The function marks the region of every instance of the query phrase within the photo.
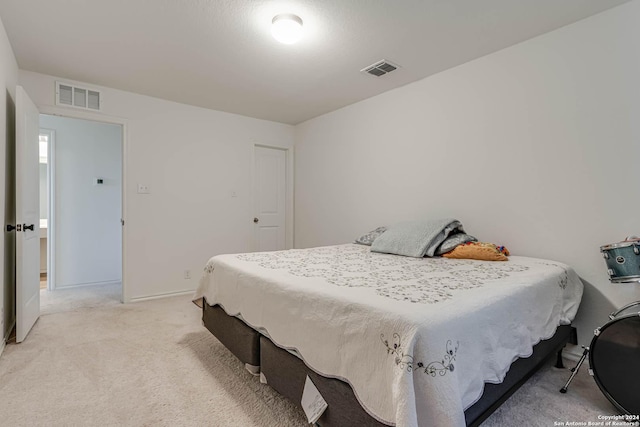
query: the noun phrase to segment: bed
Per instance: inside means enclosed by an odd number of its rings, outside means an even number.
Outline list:
[[[202,303],[204,323],[250,370],[261,375],[262,380],[298,404],[306,377],[310,378],[329,406],[318,422],[320,426],[365,425],[431,426],[450,425],[477,425],[493,410],[548,357],[556,353],[568,342],[575,342],[575,331],[570,324],[577,311],[582,294],[582,283],[574,271],[562,263],[539,259],[513,256],[505,262],[406,257],[372,252],[368,246],[350,244],[307,249],[215,256],[207,263],[194,300]]]

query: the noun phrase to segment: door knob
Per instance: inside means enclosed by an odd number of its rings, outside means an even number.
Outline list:
[[[258,223],[259,221],[260,220],[256,217],[254,217],[253,221],[254,223]]]

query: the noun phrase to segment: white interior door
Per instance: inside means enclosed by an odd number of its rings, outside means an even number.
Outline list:
[[[254,177],[255,181],[255,210],[256,214],[254,220],[254,250],[259,251],[267,251],[282,250],[286,248],[286,180],[287,154],[286,150],[256,146],[255,151]]]
[[[40,267],[39,210],[39,112],[22,87],[18,86],[16,92],[16,247],[16,342],[23,342],[39,316],[40,310],[40,292],[39,271]]]

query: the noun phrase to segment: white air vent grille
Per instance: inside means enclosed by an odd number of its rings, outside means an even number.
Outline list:
[[[390,62],[386,60],[381,60],[359,71],[365,72],[378,77],[382,76],[396,70],[399,66]]]
[[[56,82],[56,104],[83,109],[100,110],[101,108],[101,92],[79,87],[69,84]]]

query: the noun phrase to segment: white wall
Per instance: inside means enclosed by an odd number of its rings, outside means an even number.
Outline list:
[[[482,240],[506,245],[514,254],[560,260],[573,266],[586,283],[586,293],[576,322],[582,343],[588,345],[594,328],[607,322],[606,314],[625,303],[640,299],[640,284],[610,285],[598,247],[624,239],[628,234],[640,234],[640,204],[637,165],[640,154],[640,1],[633,2],[425,79],[325,115],[296,126],[295,224],[296,248],[347,242],[375,227],[407,219],[449,217],[461,219],[467,231]]]
[[[210,257],[217,254],[249,251],[253,227],[252,175],[253,143],[293,147],[293,126],[199,108],[117,90],[97,87],[102,90],[103,108],[100,114],[86,115],[101,120],[125,123],[125,207],[126,213],[124,270],[125,298],[141,298],[195,289],[203,267]],[[55,106],[55,77],[20,70],[20,82],[43,113],[78,115],[77,110]],[[137,194],[137,182],[150,186],[151,194]],[[191,270],[192,280],[183,279],[183,270]],[[237,197],[231,198],[231,191],[236,191]]]
[[[15,181],[14,169],[15,143],[15,89],[18,78],[18,69],[16,60],[9,42],[3,25],[0,20],[0,164],[3,171],[0,175],[0,224],[3,228],[0,249],[0,275],[3,279],[3,290],[0,294],[0,344],[0,354],[4,346],[4,339],[12,326],[15,319],[14,303],[15,295],[15,276],[13,266],[15,254],[15,233],[5,233],[4,228],[6,223],[15,219],[15,192],[13,188]]]
[[[122,126],[113,124],[55,116],[40,115],[40,127],[55,131],[54,157],[55,209],[55,288],[112,282],[120,282],[122,275],[121,205],[122,169]],[[104,179],[101,185],[94,184],[97,177]]]

